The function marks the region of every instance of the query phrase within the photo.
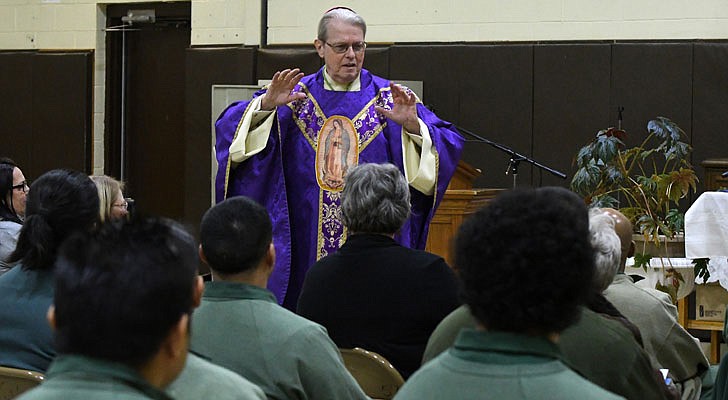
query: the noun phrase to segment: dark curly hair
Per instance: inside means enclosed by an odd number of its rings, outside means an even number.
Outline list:
[[[516,190],[503,193],[464,222],[457,235],[455,246],[455,263],[463,283],[462,300],[470,306],[474,316],[489,330],[526,333],[540,335],[562,331],[578,319],[579,305],[584,304],[589,295],[594,266],[593,250],[589,241],[588,213],[583,201],[574,193],[562,188],[546,187],[540,189]]]

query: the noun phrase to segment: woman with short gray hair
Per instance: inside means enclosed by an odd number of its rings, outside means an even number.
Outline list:
[[[441,257],[421,250],[411,249],[398,244],[394,238],[410,215],[410,189],[401,171],[395,165],[370,163],[356,166],[348,171],[341,196],[342,220],[348,231],[348,238],[338,251],[319,260],[308,270],[298,304],[299,314],[324,326],[339,348],[360,347],[383,355],[406,378],[419,367],[428,338],[440,320],[458,306],[456,282],[453,272]]]
[[[409,186],[404,177],[397,167],[392,164],[377,164],[371,163],[357,166],[352,169],[347,176],[347,183],[343,190],[342,197],[342,221],[351,233],[367,233],[394,234],[399,230],[409,216],[410,210],[410,197]]]

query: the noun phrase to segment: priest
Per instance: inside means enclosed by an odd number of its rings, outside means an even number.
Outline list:
[[[340,195],[347,170],[360,163],[394,163],[404,173],[410,186],[412,214],[395,239],[407,247],[423,249],[425,245],[430,221],[454,172],[462,150],[463,140],[452,124],[442,120],[425,107],[411,90],[374,75],[362,68],[366,49],[366,24],[361,16],[344,6],[326,11],[320,21],[314,46],[325,65],[317,73],[305,76],[297,67],[276,72],[268,86],[255,94],[252,100],[233,103],[221,115],[216,123],[216,152],[218,167],[216,182],[216,198],[218,202],[233,196],[246,195],[265,205],[272,219],[277,261],[268,286],[285,308],[294,309],[307,270],[318,259],[337,250],[346,240],[347,232],[341,222]]]

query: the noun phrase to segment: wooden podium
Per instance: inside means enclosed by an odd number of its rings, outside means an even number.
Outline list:
[[[454,266],[451,254],[451,243],[457,232],[458,227],[467,216],[475,212],[498,194],[505,189],[473,189],[473,181],[482,172],[461,160],[446,192],[430,224],[428,237],[426,245],[426,251],[442,256],[450,266]]]

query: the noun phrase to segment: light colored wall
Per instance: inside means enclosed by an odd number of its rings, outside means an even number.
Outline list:
[[[268,35],[270,44],[287,43],[310,43],[315,36],[316,22],[323,12],[333,6],[345,4],[360,13],[368,22],[367,40],[371,42],[413,41],[418,42],[486,41],[593,40],[660,39],[717,39],[728,38],[728,1],[720,0],[537,0],[441,0],[375,1],[355,0],[346,2],[336,1],[315,1],[269,0],[270,29]]]
[[[311,43],[315,36],[317,21],[326,9],[339,5],[346,5],[358,11],[368,22],[367,40],[371,42],[534,41],[545,40],[714,39],[728,38],[728,1],[724,0],[530,0],[405,0],[353,0],[349,1],[309,0],[269,0],[268,44],[292,44]],[[103,150],[105,74],[105,34],[102,29],[106,25],[105,4],[136,2],[127,0],[0,0],[0,50],[51,49],[95,49],[94,116],[94,173],[102,173],[104,158]],[[260,0],[191,0],[192,20],[191,45],[260,45]]]

